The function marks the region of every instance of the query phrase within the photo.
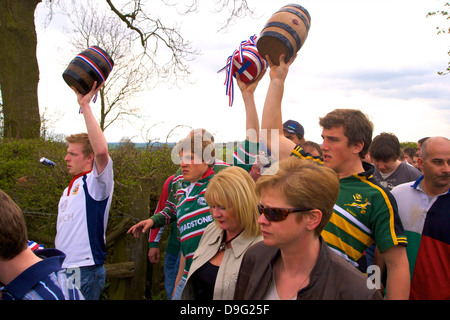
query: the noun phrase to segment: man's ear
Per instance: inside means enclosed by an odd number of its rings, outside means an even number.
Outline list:
[[[417,164],[419,168],[420,168],[423,173],[424,169],[424,159],[422,157],[418,157],[417,160]]]
[[[364,142],[360,141],[362,142],[357,142],[352,145],[352,149],[354,154],[358,154],[358,156],[360,152],[361,152],[364,147]]]

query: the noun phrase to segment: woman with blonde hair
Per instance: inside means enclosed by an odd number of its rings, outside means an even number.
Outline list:
[[[255,182],[246,171],[238,167],[230,167],[216,174],[211,180],[206,191],[205,198],[210,207],[210,212],[215,222],[209,224],[201,238],[199,245],[194,255],[185,287],[181,299],[214,300],[232,299],[242,258],[249,247],[262,240],[260,227],[257,221],[259,216],[258,205],[258,200],[255,190]]]

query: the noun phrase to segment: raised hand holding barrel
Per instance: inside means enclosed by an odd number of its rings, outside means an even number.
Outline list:
[[[257,49],[261,56],[266,57],[267,54],[275,65],[279,65],[279,58],[283,53],[285,56],[285,62],[290,61],[297,53],[303,45],[306,40],[309,30],[311,22],[311,17],[306,9],[299,5],[294,4],[290,4],[283,7],[271,17],[263,29],[257,42]]]

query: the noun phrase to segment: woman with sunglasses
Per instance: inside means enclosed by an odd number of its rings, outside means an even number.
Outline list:
[[[368,288],[368,278],[342,258],[330,250],[320,235],[324,227],[329,220],[339,192],[339,181],[334,171],[311,161],[291,156],[277,163],[256,182],[256,191],[260,197],[259,210],[261,214],[258,221],[261,227],[264,240],[248,250],[243,258],[235,291],[235,299],[297,300],[302,299],[382,299],[379,290]]]
[[[203,234],[198,247],[195,252],[186,283],[181,299],[207,300],[229,300],[233,298],[235,286],[238,275],[240,264],[246,250],[255,243],[262,241],[261,231],[257,221],[259,216],[255,187],[255,183],[250,174],[240,167],[230,167],[216,174],[210,181],[206,191],[205,198],[210,207],[210,212],[215,222],[208,225]]]

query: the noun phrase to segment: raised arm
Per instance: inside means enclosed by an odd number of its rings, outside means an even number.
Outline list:
[[[283,98],[285,80],[290,66],[296,58],[292,59],[287,63],[284,62],[284,54],[280,56],[280,63],[278,66],[272,63],[269,56],[266,56],[270,70],[270,82],[264,105],[262,117],[261,128],[264,133],[261,137],[268,148],[272,152],[272,156],[274,156],[280,160],[289,156],[296,145],[290,140],[284,137],[283,132],[283,127],[281,107],[282,98]],[[272,143],[278,143],[278,147],[275,145]],[[278,157],[276,155],[278,148]]]
[[[101,174],[106,166],[109,160],[109,156],[107,143],[103,133],[101,130],[99,125],[91,109],[90,103],[92,99],[99,91],[103,84],[96,89],[96,82],[94,82],[93,86],[90,92],[84,95],[77,91],[76,87],[71,87],[75,92],[77,96],[77,100],[80,106],[82,113],[84,117],[88,135],[94,153],[95,161],[94,161],[98,174]]]
[[[239,88],[241,92],[245,107],[246,117],[246,140],[253,143],[259,143],[259,132],[260,128],[259,119],[257,111],[254,97],[254,93],[260,81],[263,77],[266,71],[267,70],[263,70],[258,76],[255,80],[250,83],[245,83],[241,80],[239,76],[236,76],[236,80]]]

